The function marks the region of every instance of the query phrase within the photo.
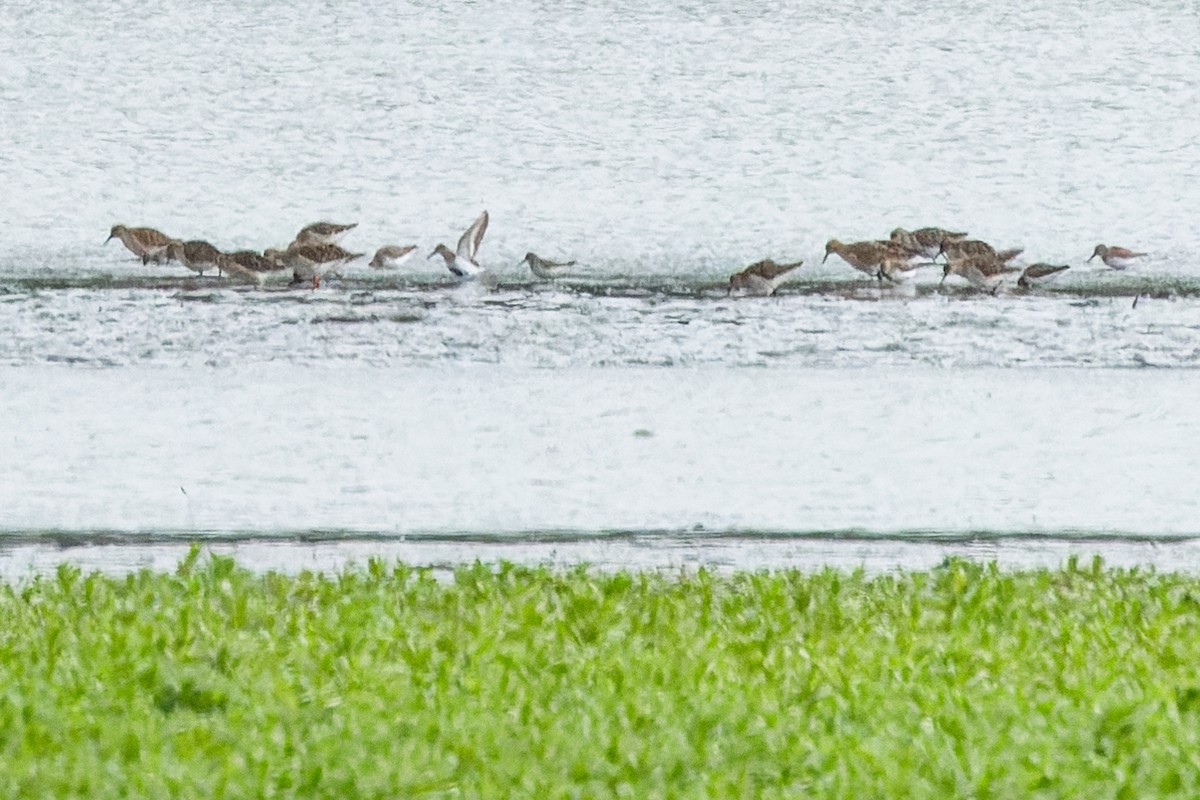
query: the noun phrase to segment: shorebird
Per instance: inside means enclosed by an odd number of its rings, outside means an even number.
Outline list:
[[[293,269],[293,284],[310,280],[314,289],[320,287],[320,278],[335,271],[336,267],[362,257],[363,253],[352,253],[335,244],[322,244],[298,245],[294,243],[285,250],[269,249],[263,252],[264,258]]]
[[[572,260],[567,262],[557,262],[544,259],[531,252],[527,252],[521,263],[527,263],[534,275],[543,280],[550,280],[564,275],[576,262]]]
[[[357,223],[345,224],[339,224],[322,221],[310,224],[300,230],[293,241],[294,245],[309,245],[336,244],[348,232],[357,226]]]
[[[1019,287],[1027,289],[1044,282],[1061,272],[1069,269],[1069,265],[1052,265],[1038,262],[1025,268],[1017,282]]]
[[[369,264],[370,267],[378,269],[393,269],[410,259],[417,246],[413,245],[404,246],[388,245],[378,249]]]
[[[744,290],[747,294],[757,296],[772,296],[787,275],[801,266],[803,262],[799,261],[788,264],[778,264],[770,258],[757,262],[730,276],[728,284],[728,291],[730,295],[736,290]]]
[[[215,268],[220,272],[222,252],[209,243],[201,240],[192,240],[184,242],[177,240],[173,240],[167,245],[166,252],[172,258],[178,261],[184,266],[198,273],[202,276],[206,270]]]
[[[440,242],[428,258],[438,255],[442,256],[450,272],[462,279],[476,278],[483,270],[477,259],[477,252],[488,225],[488,212],[485,210],[462,235],[458,241],[456,251],[452,251]]]
[[[939,247],[938,255],[944,255],[948,261],[968,259],[977,257],[993,259],[1005,264],[1023,252],[1023,248],[1011,248],[998,251],[990,244],[981,240],[944,240]]]
[[[865,241],[846,244],[834,239],[827,242],[825,256],[822,263],[827,260],[830,254],[837,254],[852,267],[873,277],[880,277],[882,264],[885,260],[902,261],[910,260],[914,254],[894,242],[886,241]]]
[[[945,265],[942,280],[939,285],[943,284],[949,275],[957,275],[966,279],[974,286],[981,288],[997,289],[1006,275],[1022,271],[1018,268],[1007,266],[1004,261],[985,254],[973,256],[952,260]]]
[[[1098,255],[1106,265],[1115,270],[1123,270],[1134,264],[1133,259],[1145,257],[1146,253],[1135,252],[1123,247],[1109,247],[1103,244],[1098,244],[1095,248],[1093,254],[1088,260],[1089,262]]]
[[[887,256],[880,263],[876,277],[881,280],[886,279],[892,283],[900,283],[900,276],[923,266],[931,266],[934,262],[914,262],[906,255],[904,256]]]
[[[964,240],[968,234],[964,232],[954,232],[934,227],[927,227],[911,231],[901,228],[897,228],[890,233],[890,240],[920,255],[930,258],[936,257],[944,242],[952,242]]]
[[[244,250],[228,254],[222,254],[218,259],[218,265],[229,275],[260,286],[264,283],[268,275],[286,269],[285,265],[277,261],[269,259],[254,251]]]
[[[142,260],[143,265],[148,264],[151,260],[158,261],[165,253],[169,244],[173,241],[169,236],[153,228],[143,227],[128,228],[124,225],[119,224],[112,226],[109,237],[105,240],[105,244],[114,238],[118,238],[131,252]]]

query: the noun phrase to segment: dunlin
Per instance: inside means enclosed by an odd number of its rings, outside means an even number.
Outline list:
[[[905,254],[904,256],[887,256],[880,263],[877,274],[878,278],[887,280],[892,283],[901,283],[900,277],[922,266],[932,266],[933,262],[914,262]]]
[[[995,257],[995,249],[989,244],[981,240],[964,240],[951,241],[943,240],[939,245],[938,251],[935,257],[944,255],[949,260],[956,259],[962,259],[979,256]]]
[[[1019,287],[1027,289],[1050,279],[1054,276],[1068,269],[1070,265],[1052,265],[1038,262],[1025,268],[1017,282]]]
[[[218,263],[228,275],[261,286],[269,275],[286,269],[286,265],[278,261],[269,259],[254,251],[245,250],[227,254],[223,254],[218,258]]]
[[[1146,257],[1147,253],[1135,252],[1123,247],[1109,247],[1103,244],[1098,244],[1089,258],[1089,262],[1097,256],[1109,267],[1116,270],[1123,270],[1135,264],[1134,259]]]
[[[521,263],[528,264],[534,275],[543,280],[548,280],[560,277],[576,264],[576,261],[557,262],[542,258],[531,252],[527,252]]]
[[[167,244],[167,254],[172,258],[180,262],[184,266],[198,273],[202,276],[206,270],[214,269],[220,270],[222,253],[210,243],[200,240],[192,240],[184,242],[175,240]]]
[[[914,254],[894,242],[886,241],[865,241],[846,244],[834,239],[827,242],[825,256],[822,263],[826,261],[830,254],[836,254],[857,270],[878,278],[881,274],[881,266],[885,260],[900,261],[909,260]]]
[[[125,225],[117,224],[111,228],[110,234],[105,243],[117,237],[132,253],[140,258],[143,264],[147,264],[152,260],[156,261],[165,254],[168,246],[173,240],[165,234],[153,228],[143,227],[129,228]]]
[[[966,279],[975,287],[996,289],[1007,275],[1022,271],[1018,268],[1010,267],[993,255],[983,254],[954,259],[945,264],[941,284],[951,275],[957,275]]]
[[[309,245],[336,244],[348,232],[357,226],[357,223],[345,224],[339,224],[322,221],[310,224],[300,230],[293,241],[294,245]]]
[[[263,252],[264,258],[284,265],[293,269],[293,284],[310,280],[314,289],[320,287],[320,278],[335,271],[338,266],[362,257],[363,253],[352,253],[335,244],[321,244],[299,245],[294,243],[285,250],[269,249]]]
[[[387,245],[378,249],[368,266],[377,269],[393,269],[410,259],[417,248],[416,245],[401,246],[395,245]]]
[[[456,251],[452,251],[440,242],[428,258],[438,255],[442,256],[450,272],[462,279],[476,278],[483,270],[477,259],[477,252],[490,220],[486,209],[459,238]]]
[[[728,290],[730,294],[737,290],[741,290],[750,295],[761,296],[769,296],[773,294],[785,279],[788,274],[802,265],[802,261],[781,265],[768,258],[753,264],[729,277]]]
[[[930,258],[936,257],[944,241],[960,241],[966,238],[967,232],[956,232],[934,227],[927,227],[911,231],[901,228],[897,228],[890,233],[890,240],[920,255]]]

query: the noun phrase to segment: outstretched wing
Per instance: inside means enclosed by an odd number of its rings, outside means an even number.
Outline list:
[[[456,255],[477,264],[476,255],[489,221],[488,212],[485,210],[463,234],[457,244]]]

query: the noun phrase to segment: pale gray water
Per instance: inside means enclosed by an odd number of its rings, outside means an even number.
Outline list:
[[[373,1],[314,7],[244,2],[76,3],[67,8],[17,0],[0,15],[0,370],[0,406],[11,441],[0,447],[0,530],[276,534],[322,528],[393,535],[685,530],[697,524],[724,531],[1009,532],[1160,535],[1197,533],[1194,401],[1200,352],[1200,80],[1200,8],[1187,2],[1103,0],[1077,7],[1040,0],[1016,10],[984,2],[643,5],[552,3],[401,5]],[[320,218],[361,223],[344,244],[364,252],[386,243],[450,244],[483,207],[493,219],[481,254],[502,280],[497,293],[450,287],[440,262],[418,258],[388,276],[356,268],[316,292],[233,288],[171,266],[144,268],[107,235],[111,224],[149,225],[226,248],[282,246],[301,225]],[[980,296],[955,286],[938,293],[934,269],[896,290],[873,287],[835,257],[820,265],[826,238],[866,239],[928,223],[954,227],[1072,269],[1048,291]],[[717,287],[732,270],[765,256],[806,261],[794,285],[772,300],[726,300]],[[581,261],[577,275],[557,288],[536,286],[516,263],[527,250]],[[1084,262],[1098,241],[1148,250],[1152,257],[1125,274]]]

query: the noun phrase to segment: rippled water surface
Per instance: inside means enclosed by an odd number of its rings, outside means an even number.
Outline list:
[[[1176,0],[1003,4],[977,2],[624,4],[620,3],[396,4],[371,0],[314,7],[279,3],[79,2],[66,7],[16,0],[0,17],[0,404],[11,439],[0,451],[0,530],[269,534],[320,529],[388,535],[687,530],[896,533],[993,531],[1154,536],[1197,534],[1194,400],[1200,359],[1200,50],[1200,6]],[[143,267],[118,242],[103,243],[111,224],[147,225],[228,248],[283,246],[301,225],[320,218],[360,223],[343,244],[363,253],[387,243],[450,244],[484,207],[492,219],[480,254],[499,286],[454,286],[439,261],[417,258],[390,274],[353,266],[315,291],[272,281],[260,291],[166,265]],[[823,252],[825,240],[882,238],[894,227],[949,226],[1071,269],[1046,289],[981,294],[930,266],[899,287],[879,286]],[[726,298],[721,286],[731,271],[763,257],[806,261],[794,280],[771,299]],[[580,262],[570,278],[546,286],[516,264],[527,250]],[[1085,260],[1099,241],[1149,252],[1124,273]]]

